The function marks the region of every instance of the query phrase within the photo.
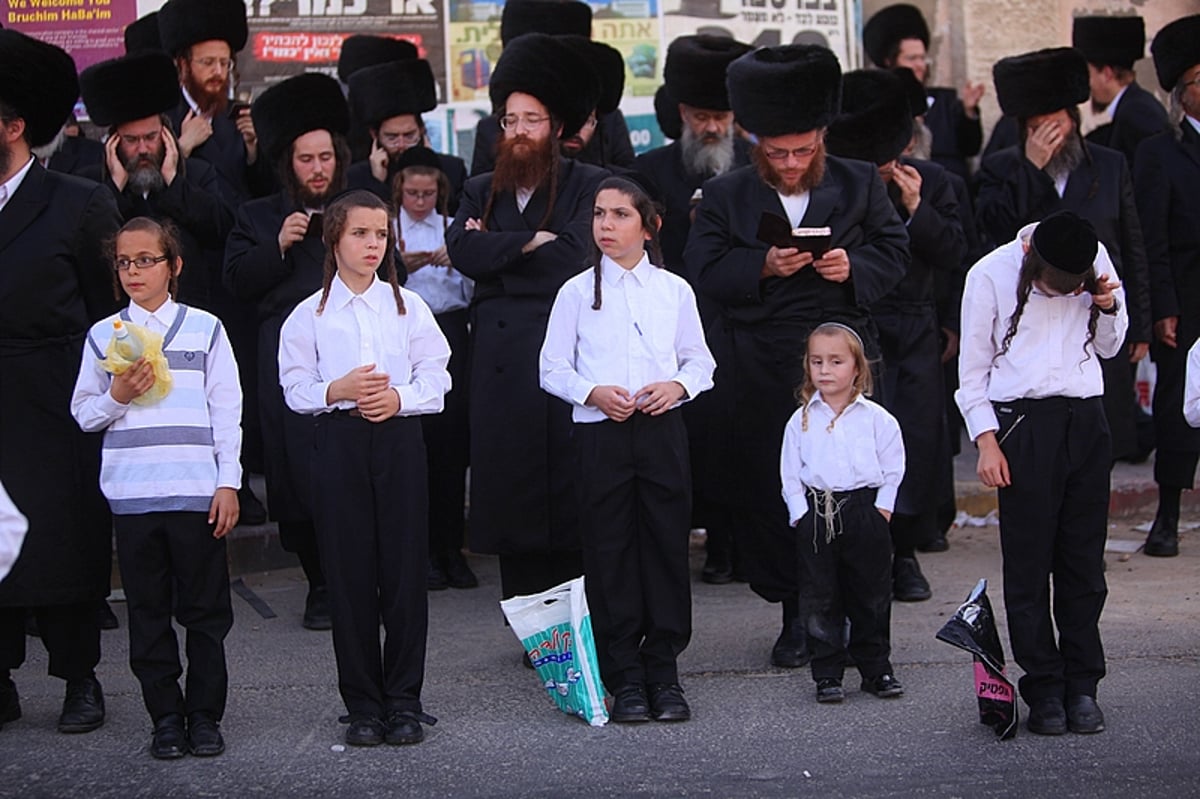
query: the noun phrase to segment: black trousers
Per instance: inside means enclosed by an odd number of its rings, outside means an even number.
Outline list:
[[[49,655],[48,674],[68,681],[91,677],[100,659],[100,629],[95,599],[79,603],[31,608],[37,622],[41,639]],[[19,607],[0,607],[0,679],[23,664],[26,657],[25,621],[27,609]]]
[[[656,418],[637,412],[622,424],[608,420],[574,427],[580,454],[580,511],[585,582],[603,680],[611,692],[628,683],[678,683],[677,656],[689,643],[691,632],[691,603],[688,552],[691,505],[691,484],[687,436],[682,415],[676,409]]]
[[[205,512],[163,512],[114,516],[118,559],[127,602],[131,668],[141,685],[144,703],[153,721],[166,715],[203,712],[218,721],[223,715],[229,683],[223,642],[233,623],[225,539],[214,538]],[[186,631],[187,676],[185,689],[181,691],[178,678],[183,674],[172,615]]]
[[[429,547],[431,555],[438,556],[461,550],[464,542],[465,523],[466,475],[469,460],[468,405],[469,352],[468,311],[464,309],[440,314],[434,317],[451,347],[451,356],[447,368],[452,378],[452,389],[445,395],[443,412],[421,417],[427,454],[429,493]]]
[[[808,493],[809,510],[795,528],[795,550],[800,578],[799,609],[807,630],[813,680],[843,678],[847,650],[864,679],[871,679],[892,671],[890,660],[890,619],[892,588],[892,546],[888,523],[875,506],[876,489],[865,488],[846,492],[831,492],[829,499],[830,516],[826,519],[824,495],[811,489]],[[850,619],[850,636],[848,647],[844,642],[844,620]]]
[[[1018,686],[1027,702],[1052,696],[1095,695],[1097,684],[1106,671],[1098,624],[1107,594],[1103,557],[1109,505],[1110,440],[1102,399],[1053,398],[995,403],[1000,428],[997,434],[1008,462],[1012,485],[999,490],[999,512],[1005,600],[1013,658],[1024,671]]]
[[[550,551],[502,554],[498,556],[500,571],[502,600],[515,596],[537,594],[580,576],[584,572],[580,550],[552,550]]]
[[[381,717],[391,710],[421,710],[420,694],[423,682],[428,618],[426,582],[428,555],[426,455],[419,418],[398,416],[377,424],[343,411],[318,415],[312,455],[312,485],[321,487],[311,499],[320,553],[329,593],[339,688],[349,713]],[[386,632],[381,652],[379,630],[381,618]]]

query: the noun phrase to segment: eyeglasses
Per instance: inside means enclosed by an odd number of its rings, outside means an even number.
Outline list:
[[[801,160],[811,157],[817,150],[816,144],[809,146],[790,150],[764,147],[763,152],[767,159],[774,161],[785,161],[790,156],[795,158]]]
[[[114,264],[118,271],[128,271],[132,266],[136,266],[140,269],[148,269],[161,262],[169,260],[169,256],[165,255],[155,257],[149,256],[140,256],[134,259],[122,258],[115,259]]]
[[[550,116],[537,116],[531,115],[519,116],[515,114],[508,114],[501,117],[499,121],[502,128],[507,131],[519,127],[525,130],[532,130],[536,129],[549,120]]]
[[[206,69],[212,69],[215,67],[219,67],[221,71],[230,71],[236,64],[236,60],[231,58],[224,58],[209,56],[207,57],[191,59],[191,63],[196,64]]]
[[[394,144],[402,142],[408,145],[413,145],[418,143],[422,137],[421,131],[418,129],[412,131],[401,133],[384,133],[380,135],[381,141],[388,144]]]
[[[129,134],[121,134],[120,139],[122,143],[128,146],[133,147],[137,146],[139,142],[143,142],[147,144],[152,144],[161,137],[161,129],[153,133],[145,134],[140,136]]]
[[[1200,74],[1198,76],[1189,81],[1182,81],[1178,84],[1183,90],[1191,86],[1196,86],[1200,87]]]
[[[415,200],[426,200],[434,197],[438,194],[436,190],[425,190],[405,189],[404,194],[407,198]]]

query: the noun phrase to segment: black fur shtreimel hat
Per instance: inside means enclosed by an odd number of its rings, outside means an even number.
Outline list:
[[[1082,54],[1088,63],[1100,66],[1112,66],[1131,69],[1136,61],[1143,57],[1145,50],[1145,30],[1143,17],[1138,16],[1088,16],[1074,18],[1072,32],[1072,46]]]
[[[158,25],[163,49],[173,56],[179,56],[190,47],[201,42],[219,40],[227,42],[233,55],[245,48],[248,38],[248,28],[245,3],[241,0],[168,0],[158,12]]]
[[[889,52],[905,39],[916,39],[922,41],[925,47],[929,48],[930,36],[928,26],[920,10],[911,4],[897,4],[883,8],[867,21],[863,29],[863,44],[865,52],[876,66],[885,67]]]
[[[345,135],[349,126],[349,111],[339,83],[331,77],[317,73],[304,73],[288,79],[273,86],[256,99],[251,108],[251,116],[261,145],[270,162],[276,162],[298,137],[313,130],[326,130],[333,134]]]
[[[159,28],[158,17],[158,12],[151,12],[126,26],[123,34],[125,50],[127,54],[150,50],[160,51],[164,50]]]
[[[413,60],[419,57],[418,48],[410,41],[387,36],[355,34],[342,41],[337,67],[338,79],[348,85],[353,74],[362,69],[398,61]]]
[[[805,132],[828,126],[840,109],[841,71],[837,57],[827,48],[817,45],[784,45],[756,49],[733,61],[727,69],[727,88],[734,116],[741,126],[757,136],[777,136]]]
[[[898,157],[912,139],[913,117],[906,92],[899,76],[889,71],[872,69],[849,72],[842,79],[842,110],[828,127],[825,141],[829,152],[834,155],[868,161],[877,165],[886,163]]]
[[[27,140],[31,147],[39,147],[53,140],[71,113],[79,93],[79,85],[74,61],[67,52],[56,46],[13,30],[0,30],[0,101],[13,108],[25,123]]]
[[[1074,275],[1086,275],[1092,271],[1098,249],[1098,240],[1092,223],[1070,211],[1059,211],[1046,217],[1035,227],[1030,240],[1030,246],[1047,264],[1061,271]]]
[[[435,79],[429,62],[421,58],[381,64],[360,69],[349,78],[349,102],[355,119],[369,127],[377,127],[382,121],[397,116],[410,114],[417,115],[433,110],[437,105],[437,95]]]
[[[1189,69],[1200,63],[1200,14],[1176,20],[1162,28],[1155,37],[1151,45],[1151,50],[1159,83],[1165,91],[1172,91],[1179,80]]]
[[[679,36],[668,47],[663,73],[665,83],[675,101],[700,109],[729,111],[730,105],[725,76],[729,64],[754,48],[749,45],[724,36],[702,35]]]
[[[670,93],[666,84],[662,84],[656,91],[654,98],[654,105],[656,120],[660,129],[667,138],[677,140],[682,137],[682,119],[679,111],[678,102]]]
[[[1073,48],[1061,47],[1040,50],[1002,59],[993,66],[993,76],[998,102],[1004,114],[1021,119],[1051,113],[1074,106],[1089,99],[1090,93],[1087,64],[1083,56]]]
[[[507,0],[502,11],[500,33],[502,45],[506,46],[517,37],[531,33],[540,33],[550,35],[575,35],[591,38],[592,10],[590,4],[576,0]]]
[[[176,69],[171,58],[163,51],[147,50],[96,64],[84,70],[80,76],[81,94],[89,115],[95,124],[103,126],[118,125],[168,112],[178,104],[181,96]]]
[[[528,94],[538,99],[562,124],[561,138],[567,138],[579,131],[599,102],[600,88],[597,73],[587,62],[587,53],[569,45],[562,37],[538,33],[529,33],[512,40],[504,49],[489,80],[489,95],[495,112],[501,112],[510,94],[517,92]]]

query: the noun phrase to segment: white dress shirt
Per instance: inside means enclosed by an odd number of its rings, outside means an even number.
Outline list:
[[[1187,358],[1185,378],[1185,389],[1183,407],[1183,414],[1188,424],[1194,427],[1200,427],[1200,339],[1189,350]]]
[[[654,382],[675,381],[684,386],[687,400],[712,387],[715,362],[707,346],[691,286],[668,270],[651,265],[645,255],[632,271],[602,255],[602,307],[594,311],[594,271],[590,269],[568,280],[561,288],[552,308],[540,357],[540,383],[544,390],[572,404],[574,422],[600,422],[607,418],[602,410],[584,404],[597,385],[617,385],[633,393]]]
[[[797,228],[802,226],[802,221],[808,207],[810,200],[810,192],[805,191],[797,195],[785,195],[777,192],[779,198],[784,208],[792,228]]]
[[[474,283],[455,268],[428,264],[409,274],[405,286],[422,297],[435,315],[468,308],[473,294]],[[396,231],[397,241],[403,240],[405,252],[434,252],[445,245],[444,217],[435,211],[422,220],[414,220],[402,207],[397,219]]]
[[[1116,288],[1117,313],[1098,315],[1094,341],[1085,348],[1092,298],[1086,291],[1074,296],[1051,297],[1033,288],[1007,353],[997,357],[1016,305],[1017,287],[1025,247],[1037,223],[1022,227],[1016,238],[984,257],[968,272],[962,300],[959,374],[961,387],[954,394],[972,440],[987,431],[1000,429],[991,403],[1058,396],[1085,398],[1103,395],[1104,385],[1099,357],[1113,358],[1120,350],[1128,325],[1124,288]],[[1095,273],[1116,281],[1118,275],[1103,244],[1099,244],[1093,267]]]
[[[788,507],[790,525],[795,526],[809,510],[806,490],[847,491],[863,488],[878,488],[874,506],[892,512],[905,468],[905,452],[899,424],[893,416],[880,405],[860,395],[853,400],[835,420],[835,413],[818,392],[809,402],[807,431],[803,429],[803,408],[796,409],[785,427],[780,464],[783,497]]]
[[[376,371],[386,373],[400,400],[399,416],[441,412],[444,396],[452,384],[446,368],[451,350],[427,304],[414,292],[401,288],[406,314],[398,314],[391,286],[376,278],[362,294],[356,294],[335,274],[323,313],[316,315],[321,294],[320,290],[298,304],[282,326],[279,349],[280,381],[287,404],[296,413],[313,414],[356,407],[354,401],[342,400],[332,404],[327,399],[330,384],[357,367],[375,363]]]
[[[0,580],[4,579],[19,556],[28,526],[27,519],[14,504],[1,483],[0,485]]]
[[[0,211],[6,206],[8,201],[16,192],[19,188],[33,164],[35,159],[32,156],[29,161],[8,180],[0,185]]]

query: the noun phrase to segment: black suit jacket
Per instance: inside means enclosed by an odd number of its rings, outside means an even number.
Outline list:
[[[1128,86],[1118,103],[1111,122],[1094,130],[1086,137],[1087,141],[1119,151],[1124,154],[1131,170],[1134,166],[1137,147],[1145,139],[1168,128],[1169,124],[1166,111],[1154,96],[1134,82]]]
[[[925,122],[932,135],[931,160],[965,179],[969,177],[967,159],[978,154],[982,143],[982,127],[980,118],[972,119],[968,117],[956,91],[951,88],[928,88],[926,94],[933,100],[925,116]]]
[[[393,204],[392,183],[398,170],[389,169],[388,180],[386,184],[379,181],[374,177],[368,161],[362,160],[351,165],[347,171],[347,189],[363,189],[371,191],[389,204]],[[465,161],[455,156],[437,153],[441,171],[445,174],[450,185],[451,194],[448,200],[447,214],[452,216],[456,213],[464,184],[468,177]]]
[[[1134,175],[1137,204],[1142,220],[1151,281],[1151,300],[1154,320],[1176,316],[1200,327],[1200,204],[1196,190],[1200,183],[1200,135],[1186,119],[1177,129],[1149,137],[1139,147]]]
[[[261,152],[254,165],[247,165],[245,143],[234,122],[223,115],[212,118],[213,132],[210,138],[192,150],[190,157],[208,162],[216,171],[222,197],[231,207],[236,208],[250,198],[264,196],[276,188],[277,180],[274,174],[274,165],[266,163],[265,154]],[[190,107],[183,99],[169,115],[174,132],[178,136],[182,122]]]
[[[52,155],[47,165],[50,170],[72,174],[81,174],[86,168],[103,164],[105,157],[104,145],[99,142],[91,140],[81,136],[68,136],[63,139],[60,149]]]
[[[0,480],[30,523],[23,549],[9,576],[0,585],[0,606],[33,606],[81,602],[104,597],[109,591],[111,523],[107,505],[99,490],[100,434],[83,434],[70,413],[70,402],[81,361],[84,337],[90,325],[118,308],[113,285],[113,268],[101,248],[121,224],[113,197],[95,182],[45,169],[35,162],[0,213],[0,360]]]

